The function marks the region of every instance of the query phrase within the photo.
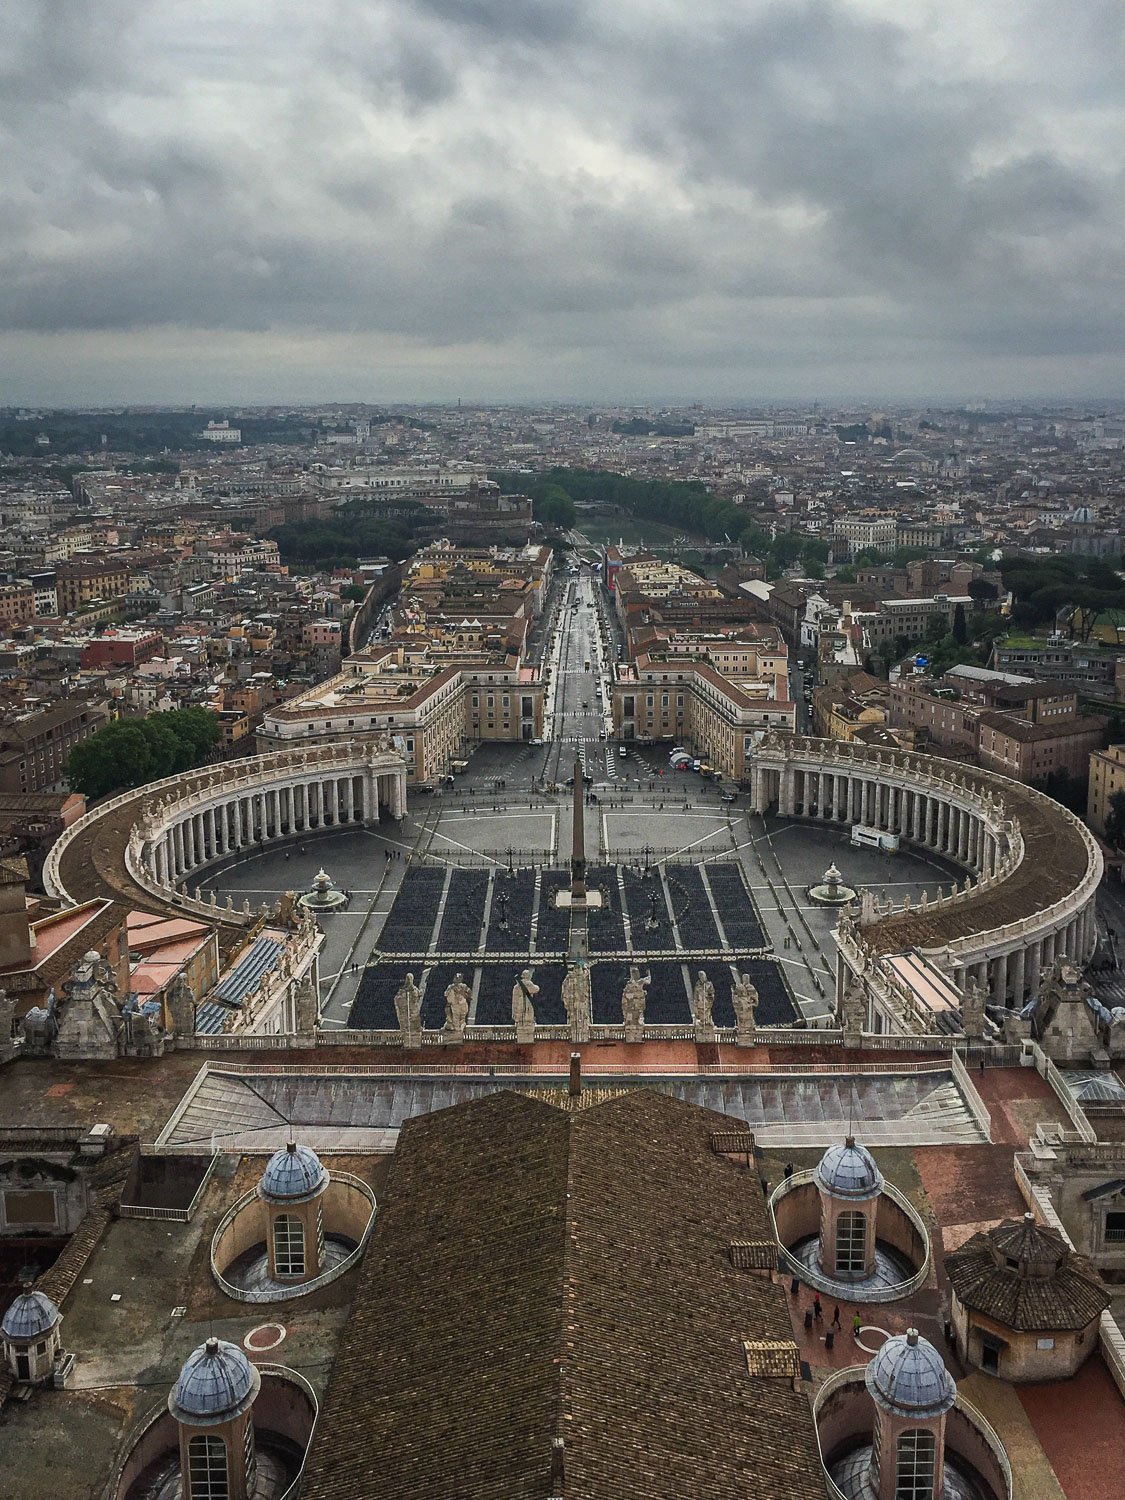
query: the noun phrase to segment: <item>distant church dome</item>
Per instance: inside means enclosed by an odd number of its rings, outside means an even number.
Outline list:
[[[260,1374],[241,1350],[227,1341],[211,1338],[188,1356],[169,1399],[169,1410],[178,1421],[190,1423],[226,1421],[241,1414],[252,1404],[260,1387]]]
[[[328,1174],[314,1151],[308,1147],[289,1142],[287,1146],[275,1152],[268,1162],[259,1184],[259,1195],[268,1201],[296,1202],[309,1199],[321,1191],[328,1181]]]
[[[878,1196],[884,1189],[883,1176],[870,1152],[849,1135],[843,1143],[832,1146],[825,1153],[817,1167],[815,1175],[817,1186],[823,1191],[835,1197],[857,1200],[865,1200]]]
[[[0,1325],[0,1330],[6,1338],[19,1342],[29,1342],[41,1336],[53,1328],[60,1320],[61,1315],[55,1303],[41,1291],[32,1290],[19,1294],[6,1311]]]
[[[866,1386],[873,1400],[886,1411],[899,1416],[922,1419],[935,1417],[952,1408],[956,1398],[956,1387],[938,1351],[913,1328],[905,1334],[889,1338],[868,1365],[865,1374]]]

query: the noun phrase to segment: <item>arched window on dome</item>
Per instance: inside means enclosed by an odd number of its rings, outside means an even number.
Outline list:
[[[867,1230],[867,1221],[864,1213],[852,1210],[840,1213],[837,1220],[835,1251],[836,1274],[861,1274],[866,1270]]]
[[[190,1500],[229,1500],[230,1490],[226,1445],[222,1438],[207,1434],[197,1434],[190,1438],[188,1444],[188,1477],[190,1492]]]
[[[304,1226],[300,1218],[293,1215],[283,1214],[276,1217],[273,1225],[275,1270],[278,1277],[296,1277],[305,1275],[305,1239]]]
[[[907,1429],[898,1436],[896,1447],[896,1469],[895,1500],[933,1500],[936,1453],[935,1433],[927,1429]]]

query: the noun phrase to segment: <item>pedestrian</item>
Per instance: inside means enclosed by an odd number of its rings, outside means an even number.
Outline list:
[[[784,1176],[787,1181],[792,1177],[794,1170],[794,1165],[790,1162],[785,1164],[784,1169]]]
[[[817,1323],[822,1322],[823,1312],[821,1299],[818,1292],[814,1296],[813,1309],[814,1317]]]
[[[832,1320],[832,1327],[842,1330],[841,1317],[841,1311],[839,1305],[835,1305]]]
[[[763,1176],[760,1179],[761,1188],[764,1196],[768,1198],[769,1190],[769,1183],[767,1178]]]
[[[860,1316],[857,1311],[853,1316],[853,1338],[858,1344],[862,1325]]]

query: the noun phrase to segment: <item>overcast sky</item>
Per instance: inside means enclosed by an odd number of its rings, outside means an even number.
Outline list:
[[[484,0],[9,0],[0,32],[0,403],[366,399],[760,399],[825,396],[1125,395],[1125,4],[1106,0]]]

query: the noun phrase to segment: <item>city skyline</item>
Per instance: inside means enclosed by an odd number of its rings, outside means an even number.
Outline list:
[[[1121,15],[1106,5],[1062,17],[1036,2],[990,7],[830,3],[685,7],[387,4],[146,6],[115,0],[57,26],[50,5],[21,6],[2,54],[5,217],[0,233],[2,404],[503,400],[728,402],[855,399],[1102,399],[1120,388],[1125,301],[1118,273]]]

